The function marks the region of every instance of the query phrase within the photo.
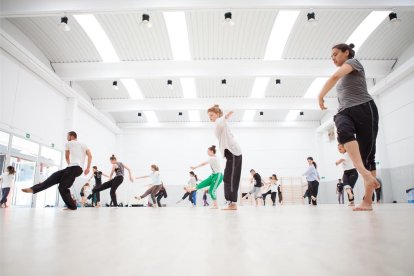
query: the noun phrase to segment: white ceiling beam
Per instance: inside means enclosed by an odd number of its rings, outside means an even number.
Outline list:
[[[308,0],[293,0],[289,1],[281,0],[256,0],[253,2],[250,0],[229,0],[225,1],[219,0],[200,0],[196,1],[190,0],[166,0],[162,1],[146,0],[119,0],[115,1],[111,0],[36,0],[0,0],[1,10],[0,16],[5,17],[52,15],[67,13],[94,13],[117,12],[125,12],[151,10],[178,10],[201,9],[243,9],[260,8],[267,9],[271,8],[278,9],[309,9],[309,7],[316,9],[370,9],[413,8],[413,4],[412,0],[379,0],[375,1],[369,0],[349,0],[345,1],[329,0],[314,0],[310,5]]]
[[[218,104],[225,110],[289,110],[293,109],[306,110],[318,110],[319,107],[317,99],[305,99],[297,97],[285,97],[281,98],[263,98],[259,99],[247,98],[208,98],[186,99],[181,98],[173,99],[148,99],[140,100],[120,99],[94,100],[93,103],[95,107],[103,112],[116,112],[139,111],[152,110],[157,111],[180,110],[206,110],[214,104]],[[336,98],[326,98],[325,103],[329,109],[336,109],[338,105]]]
[[[288,60],[277,60],[273,61],[263,60],[221,60],[165,61],[144,61],[110,62],[106,63],[100,62],[64,63],[54,63],[53,67],[56,73],[64,80],[70,81],[91,80],[102,80],[126,78],[144,79],[174,77],[225,77],[279,76],[316,77],[330,76],[336,69],[331,60]],[[361,60],[368,78],[376,78],[385,77],[391,70],[394,60]]]
[[[116,124],[123,130],[123,133],[132,133],[136,130],[142,129],[157,128],[170,128],[174,129],[181,128],[212,128],[213,124],[209,122],[196,122],[174,123],[120,123]],[[319,121],[296,121],[292,122],[282,121],[277,121],[275,122],[230,122],[232,128],[312,128],[317,129],[320,125]]]

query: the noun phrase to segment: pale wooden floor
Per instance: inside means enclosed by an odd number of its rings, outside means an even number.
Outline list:
[[[0,276],[39,275],[114,275],[118,276],[131,275],[231,275],[347,275],[414,275],[414,204],[377,205],[374,212],[354,213],[344,206],[334,205],[305,206],[243,207],[237,212],[227,212],[202,208],[134,208],[102,209],[84,208],[74,212],[65,212],[58,209],[0,209]]]

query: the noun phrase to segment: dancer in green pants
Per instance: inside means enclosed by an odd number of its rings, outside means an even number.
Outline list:
[[[213,205],[212,209],[218,209],[216,191],[218,187],[223,181],[223,173],[222,175],[219,162],[215,155],[216,153],[216,146],[212,145],[214,146],[209,147],[207,152],[210,157],[209,161],[204,162],[197,166],[191,167],[192,170],[209,164],[212,170],[212,174],[208,178],[204,180],[194,188],[186,188],[187,192],[190,192],[194,190],[198,190],[209,186],[209,193],[213,201]]]

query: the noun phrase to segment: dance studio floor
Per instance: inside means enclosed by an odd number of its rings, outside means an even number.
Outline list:
[[[414,204],[384,204],[376,207],[374,212],[352,212],[346,206],[332,205],[307,206],[241,207],[236,213],[204,208],[135,208],[101,209],[85,208],[70,213],[59,209],[32,209],[18,208],[0,209],[0,276],[54,275],[114,275],[118,276],[167,275],[238,275],[347,275],[414,275]]]

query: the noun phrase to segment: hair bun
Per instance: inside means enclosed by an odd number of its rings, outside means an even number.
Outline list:
[[[353,43],[350,43],[349,46],[352,50],[355,46]]]
[[[112,157],[115,157],[114,153],[113,155],[112,153]]]
[[[216,147],[217,146],[213,145],[210,147],[215,149]]]

